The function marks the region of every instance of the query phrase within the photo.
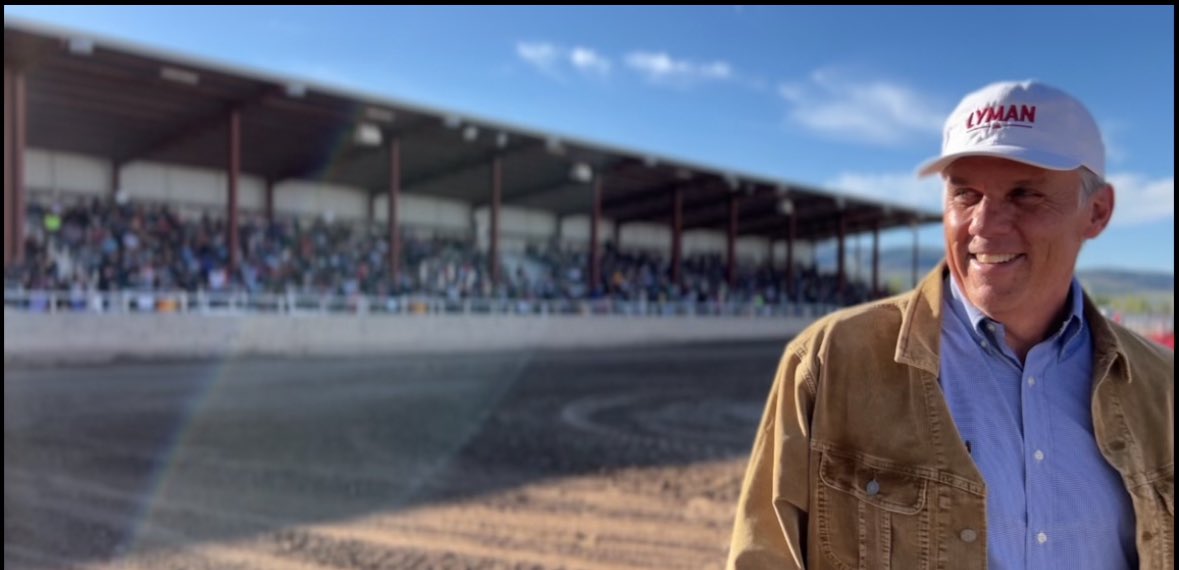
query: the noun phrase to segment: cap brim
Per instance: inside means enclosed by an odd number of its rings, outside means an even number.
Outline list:
[[[1058,155],[1025,149],[1021,147],[1003,146],[995,146],[980,150],[973,150],[954,153],[934,158],[922,163],[917,170],[917,176],[920,178],[941,172],[957,159],[972,156],[983,156],[1001,158],[1015,161],[1050,170],[1072,170],[1083,166],[1081,162]]]

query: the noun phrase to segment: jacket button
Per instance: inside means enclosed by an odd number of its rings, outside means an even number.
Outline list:
[[[961,531],[960,537],[963,542],[969,543],[973,543],[977,538],[977,532],[972,529],[966,529]]]
[[[880,486],[878,482],[874,479],[867,483],[866,488],[866,492],[868,496],[874,496],[878,494],[880,490]]]

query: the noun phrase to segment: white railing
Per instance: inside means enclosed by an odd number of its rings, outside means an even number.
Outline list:
[[[272,294],[237,292],[135,291],[70,291],[6,289],[4,295],[4,309],[38,313],[105,313],[124,314],[147,313],[219,315],[261,314],[308,315],[336,314],[377,315],[606,315],[642,317],[698,317],[721,316],[760,317],[817,317],[837,309],[835,305],[790,303],[780,304],[762,304],[735,302],[717,303],[624,301],[611,299],[559,300],[488,299],[484,298],[456,299],[418,295],[392,297],[323,295],[294,293]]]

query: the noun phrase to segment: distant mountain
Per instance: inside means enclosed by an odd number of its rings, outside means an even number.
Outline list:
[[[1174,291],[1174,273],[1153,272],[1112,269],[1089,269],[1076,272],[1079,280],[1090,294],[1112,297],[1127,295],[1160,295],[1164,294],[1173,295]]]
[[[1110,297],[1118,297],[1128,295],[1146,295],[1151,297],[1173,295],[1174,291],[1174,277],[1172,273],[1102,268],[1077,271],[1077,276],[1087,291],[1095,295]],[[908,247],[895,247],[881,250],[880,268],[883,282],[898,281],[907,287],[911,284],[912,264],[912,249]],[[924,277],[945,255],[942,248],[923,247],[918,249],[918,278]]]

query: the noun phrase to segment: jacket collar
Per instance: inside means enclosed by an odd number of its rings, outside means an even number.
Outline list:
[[[940,361],[940,345],[943,281],[948,269],[944,259],[907,296],[907,301],[903,306],[902,320],[898,336],[894,358],[896,362],[918,368],[937,375],[939,371]]]
[[[909,365],[936,375],[940,368],[940,346],[943,288],[944,279],[949,269],[944,259],[920,282],[918,287],[902,298],[908,301],[903,304],[902,320],[897,340],[894,359],[897,363]],[[1119,357],[1127,361],[1124,348],[1113,328],[1085,293],[1083,297],[1085,320],[1089,324],[1093,343],[1094,365],[1094,378],[1105,378],[1110,368]],[[1118,376],[1129,382],[1131,377],[1127,374]]]

